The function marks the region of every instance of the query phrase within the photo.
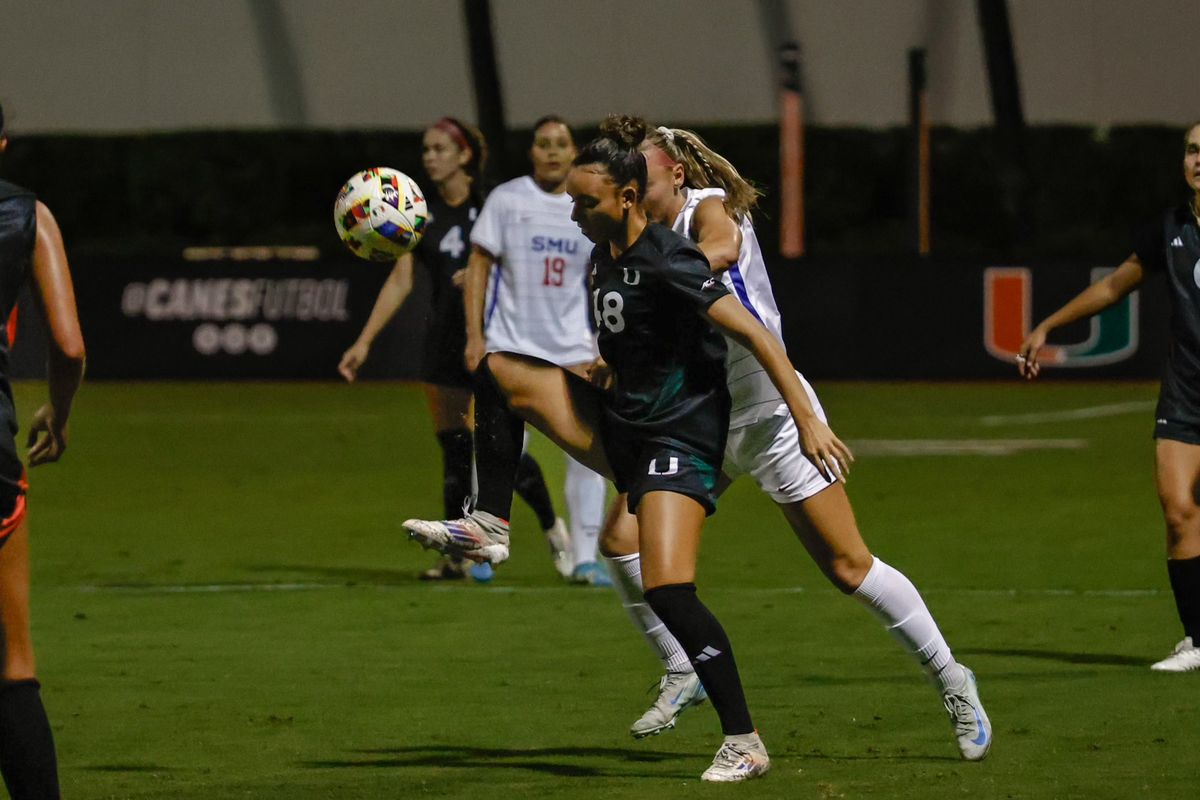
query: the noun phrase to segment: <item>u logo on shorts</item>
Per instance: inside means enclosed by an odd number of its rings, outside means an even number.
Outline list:
[[[678,457],[669,457],[668,462],[668,467],[665,472],[658,469],[658,458],[652,459],[649,466],[648,475],[653,476],[668,476],[675,475],[678,471]]]

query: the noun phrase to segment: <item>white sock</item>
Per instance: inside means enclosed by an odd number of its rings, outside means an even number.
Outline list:
[[[640,555],[635,553],[630,555],[607,558],[616,591],[634,624],[643,634],[668,672],[689,673],[694,671],[692,664],[680,644],[668,630],[665,625],[645,601],[640,568]]]
[[[943,691],[960,687],[963,675],[937,625],[916,588],[908,578],[876,557],[870,570],[853,596],[864,604],[884,625],[888,631],[919,664],[932,681]]]
[[[572,547],[573,563],[577,565],[597,561],[598,538],[605,517],[606,482],[603,477],[568,456],[566,460],[566,472],[564,491],[569,518]]]

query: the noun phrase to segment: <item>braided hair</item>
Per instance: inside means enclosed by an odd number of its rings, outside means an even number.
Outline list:
[[[690,130],[669,128],[661,126],[647,132],[646,140],[663,151],[674,161],[684,167],[684,184],[692,188],[722,188],[726,194],[725,205],[736,219],[740,220],[750,216],[763,193],[744,178],[729,161],[709,147],[701,136]]]

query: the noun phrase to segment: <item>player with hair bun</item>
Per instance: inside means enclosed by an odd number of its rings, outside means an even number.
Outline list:
[[[872,555],[861,537],[844,485],[823,475],[805,455],[814,451],[807,431],[797,425],[777,387],[751,353],[733,339],[728,340],[727,379],[732,404],[723,473],[715,491],[719,495],[737,477],[747,473],[777,505],[802,544],[825,575],[842,592],[852,596],[872,612],[939,689],[963,758],[981,760],[991,746],[991,727],[978,695],[973,672],[958,664],[922,598],[907,576]],[[735,168],[692,131],[661,127],[650,130],[641,148],[647,162],[648,184],[644,204],[648,217],[695,241],[722,282],[782,345],[781,319],[751,218],[759,193]],[[611,512],[601,542],[626,608],[667,668],[656,701],[630,729],[637,739],[672,728],[680,712],[704,699],[704,688],[675,639],[642,599],[637,518],[629,513]],[[797,373],[817,417],[825,421],[825,413],[811,386]]]
[[[462,361],[466,344],[462,288],[465,278],[472,229],[484,203],[485,191],[482,174],[487,160],[487,143],[478,129],[448,116],[432,124],[423,134],[422,165],[438,191],[427,199],[431,219],[414,256],[430,272],[432,295],[422,368],[424,390],[443,459],[443,513],[450,516],[461,513],[462,504],[472,493],[472,435],[468,422],[473,382]],[[396,261],[357,340],[344,354],[337,368],[346,381],[353,382],[368,357],[372,343],[408,298],[413,288],[414,254],[406,254]],[[540,467],[530,454],[522,455],[516,489],[536,512],[558,567],[569,557],[565,523],[557,518]],[[443,556],[419,577],[423,580],[462,579],[467,573],[461,557]],[[478,576],[486,580],[490,571]]]
[[[0,640],[3,644],[2,671],[0,678],[0,772],[11,797],[32,800],[56,800],[60,797],[54,739],[39,692],[29,620],[29,529],[26,517],[26,479],[15,441],[17,422],[8,376],[10,333],[0,333],[0,570]],[[68,418],[84,372],[85,349],[75,305],[73,286],[60,230],[51,211],[31,193],[0,179],[0,316],[7,318],[16,305],[18,292],[28,282],[44,315],[48,336],[48,402],[35,412],[28,434],[28,462],[31,468],[59,460],[67,446]],[[0,154],[6,150],[8,143],[0,107]]]
[[[725,342],[718,329],[744,346],[763,366],[812,445],[812,459],[830,481],[846,473],[852,455],[819,418],[780,343],[712,274],[703,253],[684,237],[647,220],[642,205],[646,184],[646,161],[639,149],[646,126],[630,118],[609,118],[598,137],[581,150],[566,181],[574,206],[572,217],[596,246],[592,252],[591,289],[600,352],[607,369],[593,375],[606,386],[601,390],[562,370],[502,353],[489,353],[480,366],[510,405],[570,453],[612,476],[639,524],[645,599],[692,661],[719,716],[725,739],[703,780],[740,782],[768,771],[768,754],[752,723],[729,640],[719,622],[699,600],[694,581],[700,534],[705,517],[715,510],[715,490],[729,425],[729,398],[725,377]],[[480,502],[467,519],[407,522],[414,537],[431,546],[464,551],[470,558],[503,560],[509,547],[506,525],[485,503],[485,495],[511,490],[514,462],[510,455],[506,470],[480,471]]]

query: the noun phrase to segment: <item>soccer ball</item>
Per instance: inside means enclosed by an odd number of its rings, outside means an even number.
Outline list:
[[[392,261],[417,247],[428,221],[428,212],[423,193],[416,182],[403,173],[385,166],[360,171],[350,178],[338,193],[334,207],[334,220],[339,236],[351,251],[362,258],[373,261]]]

